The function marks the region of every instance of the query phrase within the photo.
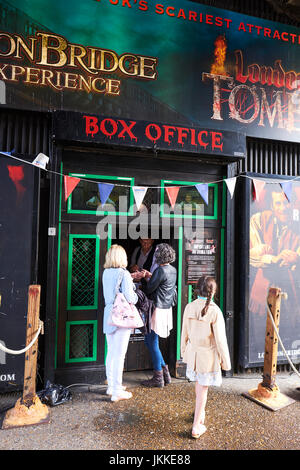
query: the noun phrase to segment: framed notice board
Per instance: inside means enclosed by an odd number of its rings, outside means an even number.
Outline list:
[[[37,272],[37,248],[39,193],[39,169],[29,164],[23,163],[11,158],[0,155],[0,175],[1,179],[0,192],[0,260],[0,341],[9,349],[18,351],[25,348],[28,299],[28,289],[29,285],[36,282]],[[24,354],[11,355],[0,350],[0,393],[12,390],[22,390],[23,386],[24,366]]]
[[[208,237],[206,232],[206,236],[185,241],[186,281],[187,285],[196,284],[201,276],[204,275],[215,277],[216,275],[216,259],[217,250],[219,250],[219,242],[217,238],[213,233],[209,233],[210,237]]]

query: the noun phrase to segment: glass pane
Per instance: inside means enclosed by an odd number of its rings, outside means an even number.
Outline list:
[[[144,212],[153,213],[159,213],[159,189],[155,187],[151,187],[149,185],[146,193],[143,199],[143,201],[140,207],[139,212],[144,213]]]
[[[89,358],[93,356],[93,324],[80,324],[78,325],[70,325],[70,352],[69,359]]]
[[[103,179],[99,180],[95,179],[96,182],[81,180],[72,193],[71,210],[76,210],[91,212],[101,211],[122,212],[128,212],[130,205],[130,180],[120,180]],[[105,204],[102,207],[98,186],[98,182],[114,185],[112,190],[107,199]],[[86,178],[88,178],[87,174]]]
[[[214,208],[215,202],[214,187],[209,185],[208,192],[208,206],[204,201],[198,191],[195,187],[191,185],[190,187],[180,187],[177,197],[175,206],[172,210],[170,203],[168,195],[165,189],[164,192],[164,203],[168,206],[171,213],[175,211],[177,214],[180,210],[184,215],[191,215],[202,214],[205,216],[214,216]],[[177,182],[170,184],[166,184],[165,187],[170,186],[175,186]]]

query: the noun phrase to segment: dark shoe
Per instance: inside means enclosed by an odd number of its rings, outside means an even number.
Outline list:
[[[163,371],[164,384],[167,385],[171,383],[171,376],[169,372],[168,366],[166,365],[162,367]]]
[[[164,387],[164,382],[163,371],[155,371],[154,369],[153,373],[153,377],[150,379],[142,382],[142,385],[146,387],[157,387],[161,388]]]

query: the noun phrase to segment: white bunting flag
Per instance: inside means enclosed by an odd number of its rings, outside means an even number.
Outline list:
[[[42,153],[39,153],[35,159],[33,160],[32,164],[35,166],[39,167],[43,169],[46,169],[46,165],[47,165],[49,161],[49,157]]]
[[[147,191],[148,187],[134,186],[132,188],[138,212],[140,208],[144,198]]]
[[[232,177],[232,178],[225,179],[225,182],[230,193],[232,199],[234,193],[236,182],[236,177]]]
[[[253,182],[254,190],[254,199],[256,199],[258,201],[266,183],[265,182],[265,181],[257,179],[253,179],[252,182]]]

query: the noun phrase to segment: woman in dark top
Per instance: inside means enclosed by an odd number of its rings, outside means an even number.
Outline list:
[[[156,261],[159,266],[152,274],[148,273],[149,279],[146,285],[145,290],[146,295],[153,301],[155,308],[151,320],[151,332],[145,335],[145,343],[150,352],[154,370],[153,377],[149,380],[142,382],[143,385],[149,387],[163,387],[171,382],[171,378],[170,374],[159,347],[159,337],[168,337],[173,326],[172,307],[176,301],[176,286],[177,270],[169,264],[175,261],[175,251],[170,245],[163,243],[157,246],[155,254]]]

